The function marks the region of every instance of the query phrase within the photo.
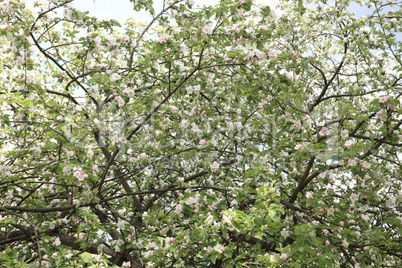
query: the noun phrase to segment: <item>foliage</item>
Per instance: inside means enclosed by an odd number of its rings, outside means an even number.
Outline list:
[[[4,267],[376,267],[396,267],[402,261],[402,194],[400,176],[402,70],[401,53],[401,2],[372,0],[364,1],[282,1],[276,12],[273,7],[256,5],[250,0],[222,0],[219,5],[196,8],[191,1],[172,1],[155,11],[152,0],[132,1],[134,11],[147,10],[153,18],[149,24],[129,20],[124,26],[115,21],[101,21],[73,8],[70,0],[38,1],[30,11],[20,0],[3,1],[0,8],[2,24],[1,33],[0,127],[0,265]],[[353,15],[352,6],[361,6],[367,16]]]

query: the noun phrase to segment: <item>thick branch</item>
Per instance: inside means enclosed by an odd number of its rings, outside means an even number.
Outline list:
[[[81,246],[81,242],[80,239],[70,234],[61,234],[59,231],[59,227],[54,228],[56,229],[51,229],[44,232],[39,235],[48,235],[60,237],[59,238],[62,246],[63,245],[79,251],[82,251],[94,254],[99,254],[99,249],[102,248],[102,252],[107,255],[111,257],[110,262],[114,263],[116,259],[120,258],[120,262],[126,261],[130,261],[133,267],[139,268],[144,267],[139,260],[127,254],[122,256],[117,252],[103,245],[95,243],[90,243],[86,242],[87,246],[84,250]],[[37,235],[31,230],[24,228],[22,231],[20,226],[19,230],[12,231],[4,235],[0,235],[0,245],[4,245],[19,241],[32,241]]]
[[[18,206],[8,206],[0,207],[0,211],[5,211],[10,210],[10,211],[29,212],[39,213],[58,212],[68,210],[70,210],[76,207],[76,205],[69,205],[65,206],[56,207],[40,208],[34,208]]]

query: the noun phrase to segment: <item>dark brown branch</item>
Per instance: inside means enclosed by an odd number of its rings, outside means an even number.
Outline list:
[[[363,159],[372,154],[373,150],[375,150],[382,146],[382,144],[385,144],[386,142],[386,138],[390,136],[395,130],[399,129],[399,128],[402,124],[402,120],[400,120],[384,137],[377,141],[376,142],[369,151],[368,151],[360,158]]]
[[[324,87],[316,100],[309,109],[310,113],[322,100],[322,99],[325,95],[329,87],[339,73],[344,63],[344,59],[342,59],[337,68],[331,77],[327,82],[327,80],[323,71],[312,63],[309,63],[320,72],[323,77],[324,81]],[[344,46],[344,54],[346,54],[347,50],[347,43],[345,43]]]
[[[136,41],[136,46],[138,47],[140,42],[145,34],[153,24],[156,20],[157,21],[160,16],[175,5],[176,4],[182,1],[183,0],[179,0],[174,2],[167,7],[162,9],[163,10],[152,19],[152,20],[145,28],[141,33],[139,37]],[[132,66],[134,59],[135,48],[134,48],[130,55],[130,57],[128,65],[128,70],[130,71],[132,70]]]
[[[402,143],[399,143],[389,142],[382,139],[374,138],[373,140],[377,142],[381,142],[381,143],[397,147],[402,147]],[[373,139],[368,136],[355,134],[353,134],[348,136],[358,138],[366,140],[371,140]]]
[[[61,244],[62,245],[69,247],[73,249],[94,254],[99,254],[98,249],[101,244],[93,243],[85,243],[89,246],[84,249],[81,247],[81,243],[78,237],[68,234],[62,234],[58,231],[60,227],[56,227],[55,229],[51,229],[44,232],[38,235],[46,235],[55,236],[59,237]],[[19,241],[32,241],[34,236],[35,237],[39,236],[33,232],[29,229],[19,226],[18,228],[19,230],[12,231],[4,235],[0,235],[0,245],[4,245]],[[138,259],[127,254],[123,256],[119,253],[109,248],[104,246],[102,250],[105,255],[111,256],[110,262],[114,263],[116,259],[120,259],[120,262],[126,261],[130,261],[133,267],[139,268],[143,266]]]
[[[8,210],[12,211],[27,212],[40,213],[57,212],[74,209],[77,206],[75,205],[68,205],[66,206],[55,207],[41,208],[28,207],[16,206],[8,206],[0,207],[0,211],[8,211]]]
[[[48,13],[67,4],[71,2],[73,2],[73,0],[68,0],[64,2],[57,6],[55,6],[44,12],[39,14],[36,20],[36,22],[42,17]],[[34,23],[31,28],[31,32],[32,31],[34,26],[36,25]]]
[[[149,119],[155,114],[164,103],[168,101],[173,94],[189,79],[199,70],[199,67],[198,67],[195,69],[184,79],[162,100],[143,120],[140,124],[138,124],[134,130],[127,136],[127,140],[130,140],[137,131],[139,131],[139,129],[146,124]]]
[[[313,165],[315,160],[315,156],[314,156],[312,157],[311,157],[305,170],[303,175],[299,180],[299,182],[297,188],[295,189],[293,194],[290,200],[290,203],[292,203],[296,200],[297,194],[303,190],[305,182],[308,178],[308,175]]]
[[[70,94],[68,94],[56,91],[51,90],[47,90],[47,92],[53,94],[65,97],[72,101],[74,104],[79,105],[78,101]]]
[[[303,191],[313,179],[317,177],[317,176],[322,173],[320,171],[316,171],[309,176],[308,177],[305,175],[308,175],[310,170],[309,170],[308,166],[306,169],[307,173],[305,172],[303,177],[306,176],[306,178],[301,180],[300,181],[297,187],[291,197],[289,201],[289,203],[295,203],[293,202],[297,199],[297,195],[298,193]],[[341,165],[337,164],[333,165],[326,169],[329,170],[335,169],[341,167]],[[311,158],[309,163],[310,164],[312,159]]]
[[[172,189],[175,188],[175,183],[173,183],[169,185],[164,189],[160,190],[161,191],[150,200],[148,202],[144,207],[144,211],[145,211],[150,208],[155,201],[161,196]],[[193,180],[204,175],[208,173],[207,171],[202,171],[188,177],[184,179],[184,182],[188,182]],[[236,162],[236,160],[229,160],[231,161],[224,162],[220,164],[221,167],[226,166],[232,164]]]

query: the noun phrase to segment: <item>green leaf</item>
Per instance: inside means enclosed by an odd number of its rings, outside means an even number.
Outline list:
[[[92,259],[92,254],[87,252],[85,252],[79,255],[82,260],[86,263],[89,263]]]
[[[214,254],[210,256],[210,261],[213,263],[215,263],[217,259],[217,255],[215,254]]]
[[[259,41],[256,42],[256,47],[260,50],[262,50],[264,47],[263,42]]]
[[[233,252],[231,251],[225,251],[224,254],[225,257],[228,258],[232,258]]]
[[[236,221],[232,221],[233,228],[234,226],[237,231],[242,231],[243,228],[242,227],[240,223]]]
[[[8,248],[5,249],[6,253],[6,254],[9,258],[14,259],[16,258],[17,254],[16,252]]]
[[[253,1],[247,1],[247,2],[242,4],[242,8],[246,11],[250,11],[251,10],[252,2]]]

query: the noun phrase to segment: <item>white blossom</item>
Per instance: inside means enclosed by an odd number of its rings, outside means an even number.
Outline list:
[[[210,168],[212,172],[216,172],[219,168],[220,164],[215,161],[210,165]]]
[[[121,79],[121,76],[120,75],[116,73],[112,73],[110,76],[111,81],[116,81]]]
[[[346,141],[344,145],[347,147],[350,147],[353,143],[353,141],[351,140],[347,140],[349,141]]]
[[[40,147],[32,147],[31,150],[35,156],[39,156],[40,155],[42,151]]]
[[[376,117],[382,121],[386,121],[388,117],[387,111],[385,109],[381,109],[376,113]]]
[[[349,133],[347,129],[345,129],[341,131],[341,137],[342,139],[346,139],[349,135]]]
[[[131,98],[135,96],[135,91],[131,88],[125,88],[123,91],[123,93],[127,96]]]
[[[213,31],[213,29],[211,25],[212,24],[208,24],[206,25],[202,28],[202,32],[205,34],[212,35]]]
[[[93,153],[92,148],[89,148],[86,155],[88,159],[92,159],[94,155],[94,151]]]
[[[368,220],[369,222],[369,218],[370,219],[368,215],[364,214],[360,214],[360,216],[362,220],[367,222]]]
[[[56,237],[53,243],[54,246],[59,246],[61,243],[60,238],[58,237]]]
[[[357,194],[353,193],[352,193],[349,198],[352,203],[352,206],[354,206],[356,201],[358,201],[359,198]]]
[[[283,228],[280,233],[281,233],[282,236],[286,239],[288,236],[289,238],[289,229],[285,228]]]

